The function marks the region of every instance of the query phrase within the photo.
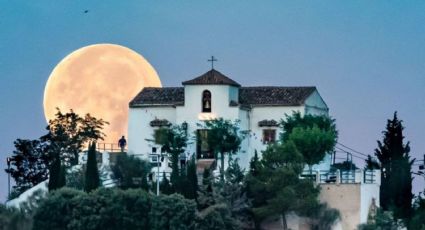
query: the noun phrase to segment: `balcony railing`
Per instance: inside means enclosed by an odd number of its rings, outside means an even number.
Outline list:
[[[380,178],[379,174],[380,174],[379,170],[362,170],[359,169],[355,170],[329,170],[313,171],[311,175],[308,171],[304,171],[300,176],[300,178],[313,180],[317,183],[322,184],[330,183],[347,184],[357,184],[361,183],[368,184],[380,184]]]

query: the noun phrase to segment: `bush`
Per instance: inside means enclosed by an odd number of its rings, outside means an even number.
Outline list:
[[[147,184],[147,176],[151,169],[151,167],[148,162],[133,156],[128,156],[125,154],[120,154],[117,158],[117,162],[112,168],[113,174],[113,178],[119,181],[119,187],[123,189],[134,188],[143,188],[148,191]]]
[[[0,230],[30,230],[31,228],[31,218],[26,215],[18,210],[13,208],[8,208],[0,203]]]
[[[194,201],[186,199],[182,196],[177,194],[174,194],[169,196],[165,196],[161,195],[152,200],[152,208],[150,214],[150,224],[151,230],[161,230],[165,229],[174,230],[189,230],[194,229],[194,222],[196,211],[196,205]]]

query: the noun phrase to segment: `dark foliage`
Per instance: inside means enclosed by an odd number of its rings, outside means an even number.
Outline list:
[[[121,229],[124,225],[126,229],[149,229],[149,212],[151,205],[150,199],[148,194],[141,190],[134,190],[130,189],[125,191],[117,189],[101,189],[89,194],[74,189],[64,188],[51,193],[41,204],[34,217],[34,230],[43,229],[50,229],[54,230],[58,229],[71,229],[92,230],[99,229],[109,230]]]
[[[424,230],[425,228],[425,198],[423,197],[423,193],[420,193],[418,197],[416,197],[413,207],[414,209],[414,213],[411,218],[409,224],[409,229],[412,230]]]
[[[32,227],[32,222],[31,217],[27,215],[21,211],[17,209],[12,208],[8,208],[0,203],[0,230],[30,230]]]
[[[93,190],[97,189],[100,185],[99,171],[98,170],[96,158],[96,144],[94,141],[90,146],[87,155],[87,161],[85,179],[85,186],[84,190],[87,192],[91,192]]]
[[[217,118],[219,119],[206,120],[202,126],[203,128],[208,129],[208,133],[207,140],[209,147],[214,151],[214,155],[218,157],[219,155],[220,163],[220,179],[224,181],[224,159],[226,154],[229,155],[235,154],[240,148],[240,145],[244,137],[239,131],[239,123],[226,120],[222,118]]]
[[[101,130],[108,122],[101,119],[97,119],[88,114],[82,117],[70,110],[70,112],[64,114],[58,108],[54,119],[49,121],[49,125],[45,128],[49,133],[40,138],[44,142],[48,142],[48,153],[59,153],[62,161],[65,166],[74,165],[78,164],[78,155],[84,146],[87,146],[89,142],[94,142],[98,140],[102,140],[105,135]]]
[[[411,167],[414,160],[411,160],[409,154],[410,150],[409,143],[405,144],[403,142],[404,139],[402,121],[397,118],[397,113],[395,112],[392,120],[388,120],[387,123],[386,129],[383,133],[383,141],[378,141],[378,148],[375,150],[375,154],[380,161],[381,169],[380,204],[384,211],[389,210],[394,211],[394,218],[408,219],[412,213],[411,203],[413,198],[412,189],[412,184]]]
[[[196,203],[192,200],[185,199],[180,195],[174,194],[169,196],[163,196],[161,195],[152,199],[152,203],[151,210],[149,215],[150,221],[150,229],[155,230],[161,230],[165,229],[174,230],[189,230],[194,229],[194,223],[196,211]]]
[[[342,171],[350,170],[354,170],[359,168],[351,161],[343,161],[345,162],[341,162],[333,164],[332,163],[331,170],[344,170]]]
[[[186,171],[187,171],[186,175],[187,179],[187,192],[185,196],[188,199],[196,199],[198,194],[198,176],[196,173],[196,166],[195,157],[192,157],[192,158],[187,165]]]
[[[380,165],[378,161],[374,158],[371,157],[373,156],[368,155],[367,159],[365,161],[366,164],[365,169],[370,170],[380,169]]]
[[[147,181],[148,172],[150,174],[151,167],[149,163],[134,156],[129,156],[125,154],[120,154],[117,158],[116,164],[112,168],[113,174],[113,178],[118,181],[119,187],[123,189],[134,188],[142,188],[147,191],[149,187]]]
[[[320,162],[324,158],[326,154],[333,150],[337,140],[338,134],[336,128],[335,121],[327,116],[316,116],[307,114],[303,116],[298,112],[294,112],[292,116],[286,115],[286,120],[280,121],[284,131],[281,135],[280,140],[283,143],[291,140],[295,145],[298,151],[302,154],[305,163],[309,166],[310,174],[312,174],[312,166]]]
[[[162,194],[166,195],[170,195],[170,194],[174,193],[174,191],[164,171],[163,174],[162,178],[163,178],[159,186],[160,186],[160,190]]]
[[[16,195],[18,195],[30,188],[47,179],[48,175],[49,159],[46,153],[46,143],[44,143],[39,140],[28,140],[18,139],[14,141],[15,149],[11,157],[11,165],[10,169],[5,169],[6,173],[10,173],[10,176],[14,179],[15,183],[13,189]]]
[[[179,184],[181,181],[180,175],[179,160],[180,155],[183,154],[187,145],[187,130],[184,129],[182,125],[173,126],[169,128],[160,128],[154,132],[154,142],[162,146],[162,150],[167,154],[171,162],[171,166],[172,170],[171,174],[170,181],[175,190],[181,192],[181,187]]]
[[[52,157],[52,160],[49,172],[49,180],[48,187],[49,191],[52,191],[60,188],[66,185],[66,173],[65,166],[61,164],[61,160],[58,153],[56,155]]]

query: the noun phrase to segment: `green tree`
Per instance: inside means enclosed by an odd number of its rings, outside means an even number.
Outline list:
[[[263,153],[260,170],[256,180],[251,181],[250,189],[253,197],[260,200],[253,209],[256,216],[259,220],[269,216],[280,215],[283,221],[284,229],[287,229],[286,216],[289,212],[294,212],[302,216],[309,216],[308,210],[319,205],[318,199],[319,189],[315,186],[311,180],[300,179],[299,175],[301,174],[304,164],[304,160],[302,155],[297,149],[295,145],[292,141],[285,142],[287,143],[270,145]]]
[[[41,203],[34,216],[34,230],[43,229],[64,229],[69,230],[73,229],[88,230],[94,230],[98,229],[111,230],[119,229],[125,226],[125,229],[133,230],[142,229],[149,229],[149,213],[151,209],[151,198],[146,192],[140,189],[135,190],[131,189],[126,190],[116,189],[99,189],[91,193],[86,193],[73,189],[67,188],[63,188],[50,193],[46,199]]]
[[[320,162],[325,157],[326,153],[330,152],[334,147],[336,143],[335,131],[329,129],[329,130],[320,129],[317,125],[313,125],[313,127],[295,127],[292,131],[288,138],[290,140],[294,143],[297,149],[303,156],[304,160],[309,167],[310,174],[312,174],[312,166]]]
[[[169,128],[160,128],[154,132],[154,142],[162,146],[162,150],[166,152],[171,162],[171,166],[172,170],[170,178],[171,183],[176,191],[180,191],[182,187],[178,185],[181,180],[180,177],[179,158],[181,154],[183,154],[187,146],[187,130],[181,125],[176,125]]]
[[[209,207],[199,212],[196,217],[195,229],[198,230],[236,230],[238,229],[233,220],[231,213],[228,208],[225,204],[217,204]]]
[[[38,140],[28,140],[18,139],[14,141],[15,149],[12,156],[10,157],[11,161],[11,165],[10,169],[4,170],[14,179],[15,183],[13,189],[18,195],[48,178],[49,170],[48,171],[49,161],[48,156],[45,152],[46,144]]]
[[[207,140],[209,147],[213,150],[216,157],[220,159],[220,177],[221,181],[224,181],[224,163],[225,155],[231,155],[236,153],[240,149],[240,145],[242,141],[243,137],[239,131],[239,122],[234,122],[221,118],[217,118],[219,119],[207,120],[200,126],[208,130]]]
[[[205,168],[203,173],[202,176],[202,181],[198,191],[197,200],[198,209],[201,210],[213,205],[215,203],[213,195],[213,174],[212,176],[211,171],[209,168]]]
[[[167,177],[166,176],[165,172],[163,172],[163,174],[162,178],[163,178],[159,186],[160,186],[160,190],[162,194],[169,195],[173,193],[174,193],[172,186],[171,186],[169,181]]]
[[[366,160],[365,161],[366,164],[365,169],[370,170],[380,169],[380,165],[375,158],[372,158],[372,156],[368,155]]]
[[[76,165],[78,162],[78,155],[84,146],[87,146],[89,142],[94,142],[98,140],[103,140],[105,134],[101,131],[105,125],[109,123],[101,119],[98,119],[88,114],[82,117],[70,110],[70,112],[64,114],[58,108],[54,119],[50,120],[46,129],[49,133],[39,138],[44,142],[49,143],[49,152],[53,152],[55,155],[58,151],[64,165],[68,166],[71,165]]]
[[[327,116],[319,116],[307,114],[303,116],[298,112],[294,112],[292,116],[286,115],[286,119],[281,121],[281,125],[284,131],[281,135],[280,140],[282,143],[292,139],[298,150],[303,156],[305,161],[309,167],[310,175],[312,172],[312,166],[320,162],[328,152],[332,151],[336,143],[338,133],[336,129],[335,120]]]
[[[49,173],[49,181],[48,185],[49,191],[52,191],[60,188],[66,185],[66,172],[65,167],[61,162],[61,160],[58,153],[53,158],[50,168]]]
[[[260,162],[258,155],[257,150],[255,150],[254,155],[250,162],[249,169],[249,174],[253,176],[257,176],[258,174],[258,173]]]
[[[194,155],[190,161],[189,161],[186,169],[187,171],[187,177],[188,185],[187,183],[188,192],[186,196],[185,197],[189,199],[196,199],[197,197],[198,187],[197,168],[195,160],[195,159]]]
[[[393,230],[402,229],[402,225],[401,227],[394,219],[392,212],[388,211],[385,211],[381,209],[378,209],[376,213],[375,217],[368,221],[368,223],[359,225],[358,228],[360,230]]]
[[[18,209],[13,208],[9,208],[5,206],[2,204],[0,204],[0,230],[31,230],[32,228],[32,221],[31,216],[29,216],[25,213],[21,211]]]
[[[36,230],[45,230],[43,229],[60,230],[67,229],[67,225],[71,222],[72,218],[73,208],[69,203],[71,199],[75,198],[79,199],[87,195],[84,192],[72,189],[67,188],[63,188],[50,193],[46,199],[42,202],[39,207],[36,211],[34,217],[34,222],[33,229]]]
[[[230,212],[232,220],[232,225],[237,229],[252,229],[254,226],[252,211],[251,210],[252,206],[250,201],[246,193],[244,182],[244,170],[240,168],[238,163],[238,159],[229,158],[229,165],[225,172],[225,182],[213,183],[213,198],[215,204],[224,204]]]
[[[289,136],[292,132],[294,128],[311,128],[315,125],[321,130],[330,130],[334,132],[335,140],[339,134],[336,129],[335,120],[327,116],[321,116],[306,114],[303,117],[300,112],[293,112],[293,115],[285,115],[285,120],[281,120],[281,125],[284,131],[281,135],[280,139],[284,141],[289,139]]]
[[[165,196],[161,195],[152,200],[151,212],[149,216],[150,230],[161,230],[165,229],[174,230],[189,230],[194,229],[194,222],[196,210],[196,205],[194,201],[186,199],[182,196],[177,194],[171,194],[173,195]]]
[[[331,165],[331,170],[344,170],[342,171],[351,170],[355,170],[359,168],[351,161],[347,161],[347,160],[342,162],[336,163]]]
[[[405,219],[411,217],[412,209],[411,205],[413,197],[412,190],[412,184],[411,167],[414,160],[410,160],[409,152],[410,152],[409,142],[406,144],[402,143],[404,139],[402,121],[397,118],[397,113],[395,112],[392,120],[388,120],[387,123],[386,129],[383,133],[383,142],[378,141],[378,147],[375,151],[375,154],[380,161],[381,169],[380,204],[384,211],[390,210],[394,212],[394,217],[397,219]]]
[[[325,230],[332,229],[332,227],[335,223],[340,217],[340,213],[337,209],[333,209],[328,207],[327,204],[318,204],[320,205],[313,207],[310,211],[309,209],[310,214],[308,215],[310,224],[312,230]]]
[[[97,189],[100,185],[99,171],[98,170],[96,156],[96,144],[94,141],[90,146],[87,155],[86,173],[85,176],[85,190],[86,192],[90,192],[93,190]]]
[[[134,188],[142,188],[148,191],[147,176],[151,171],[151,167],[149,163],[134,156],[133,155],[129,156],[125,154],[120,154],[117,158],[116,165],[112,166],[113,178],[118,181],[118,186],[123,189]]]
[[[412,230],[425,230],[425,198],[423,197],[423,193],[420,193],[419,196],[416,197],[413,207],[414,207],[414,213],[409,223],[409,229]]]

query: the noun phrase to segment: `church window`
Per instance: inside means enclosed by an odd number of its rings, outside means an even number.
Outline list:
[[[265,144],[274,143],[276,139],[276,130],[274,129],[264,129],[263,132],[263,144]]]
[[[207,90],[205,90],[204,92],[203,90],[202,97],[202,112],[207,113],[211,112],[211,92]]]

